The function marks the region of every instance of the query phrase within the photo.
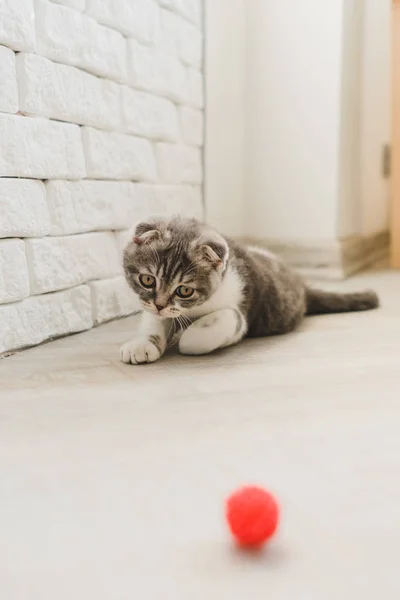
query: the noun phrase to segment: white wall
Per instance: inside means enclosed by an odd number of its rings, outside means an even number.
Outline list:
[[[362,233],[369,234],[388,229],[389,213],[389,200],[390,188],[389,181],[383,178],[381,170],[382,146],[390,141],[391,136],[391,19],[392,0],[365,0],[363,54],[361,90],[361,181],[362,211]]]
[[[326,3],[315,0],[292,2],[289,10],[288,5],[280,0],[248,0],[246,30],[247,34],[246,139],[246,175],[247,235],[256,238],[287,240],[329,239],[335,236],[337,208],[340,110],[341,44],[343,3],[338,1]]]
[[[180,213],[202,216],[203,83],[202,4],[201,0],[70,0],[2,0],[0,24],[0,353],[38,343],[48,338],[86,329],[97,323],[131,312],[137,306],[122,274],[120,248],[132,223],[150,213]]]
[[[207,29],[207,85],[206,202],[209,220],[228,233],[267,240],[316,242],[381,230],[387,228],[388,184],[381,178],[381,145],[389,139],[390,104],[389,59],[389,0],[338,0],[328,3],[317,0],[297,0],[289,6],[280,0],[235,0],[229,20],[224,20],[228,10],[224,3],[208,0],[207,24],[215,25]]]

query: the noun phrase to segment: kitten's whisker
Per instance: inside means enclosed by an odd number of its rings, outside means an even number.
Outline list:
[[[180,319],[180,316],[178,316],[177,319],[177,321],[180,327],[182,334],[184,331],[183,325]]]
[[[167,349],[171,347],[173,345],[175,334],[175,324],[174,319],[171,319],[171,323],[169,329],[167,333]],[[172,330],[172,334],[171,336],[171,332]]]
[[[180,315],[177,320],[178,320],[179,324],[181,328],[182,334],[184,333],[187,328],[187,323],[183,320],[182,315]]]
[[[189,327],[192,323],[191,319],[186,315],[182,313],[180,316],[180,317],[183,321],[186,327]]]

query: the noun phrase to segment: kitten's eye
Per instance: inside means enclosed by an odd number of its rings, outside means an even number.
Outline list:
[[[154,287],[155,287],[155,281],[156,283],[155,277],[147,274],[142,274],[140,275],[139,276],[139,281],[144,288],[150,289]]]
[[[194,289],[188,286],[182,285],[180,287],[179,285],[175,292],[178,297],[183,298],[188,298],[192,296],[194,292]]]

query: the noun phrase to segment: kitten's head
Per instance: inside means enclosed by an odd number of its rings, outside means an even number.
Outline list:
[[[125,275],[129,285],[139,297],[144,310],[164,318],[174,318],[186,313],[190,309],[203,303],[212,296],[219,286],[223,276],[228,258],[228,246],[224,238],[215,231],[194,219],[176,217],[168,220],[152,218],[138,224],[133,229],[131,238],[125,248],[123,260]]]

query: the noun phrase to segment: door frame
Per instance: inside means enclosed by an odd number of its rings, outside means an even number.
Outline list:
[[[391,239],[391,265],[395,268],[400,268],[400,110],[396,110],[396,107],[400,107],[400,0],[393,0],[392,5],[392,155],[391,176],[391,212],[390,217]]]

